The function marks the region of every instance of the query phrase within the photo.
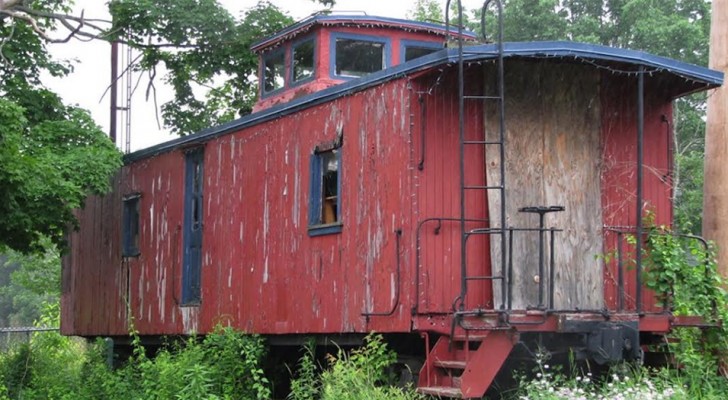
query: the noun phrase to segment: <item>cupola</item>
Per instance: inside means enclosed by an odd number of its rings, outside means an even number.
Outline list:
[[[447,31],[444,25],[398,19],[360,15],[315,14],[284,29],[273,35],[254,44],[250,49],[259,55],[259,99],[252,110],[256,112],[352,79],[356,79],[443,49],[446,42]],[[475,40],[475,34],[466,31],[463,35],[467,40]],[[451,35],[456,34],[456,29],[451,28]]]

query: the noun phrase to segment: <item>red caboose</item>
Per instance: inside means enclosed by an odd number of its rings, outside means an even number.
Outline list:
[[[128,155],[107,196],[89,198],[79,214],[80,230],[70,235],[71,252],[63,261],[62,333],[88,337],[109,336],[124,344],[131,318],[141,337],[150,341],[163,335],[206,334],[218,323],[270,337],[272,346],[314,336],[356,340],[369,331],[384,332],[402,354],[422,359],[419,387],[423,393],[466,398],[481,397],[518,343],[529,346],[528,338],[539,337],[554,351],[570,347],[578,356],[604,363],[640,357],[639,341],[668,332],[677,321],[640,283],[640,267],[627,269],[621,259],[597,257],[626,247],[625,234],[641,232],[641,212],[649,206],[659,224],[671,223],[672,99],[722,84],[719,72],[639,52],[568,42],[483,44],[445,50],[445,26],[368,16],[316,15],[294,25],[252,47],[260,56],[260,99],[253,114],[230,123]],[[460,38],[474,40],[467,31]]]

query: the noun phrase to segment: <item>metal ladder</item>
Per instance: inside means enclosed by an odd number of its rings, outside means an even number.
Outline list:
[[[460,165],[460,224],[461,290],[459,296],[453,301],[453,310],[455,314],[455,320],[465,315],[478,313],[483,310],[470,310],[467,300],[468,286],[471,281],[499,281],[501,285],[501,303],[500,310],[505,310],[509,294],[507,290],[506,267],[507,241],[505,223],[506,219],[505,166],[505,125],[503,23],[503,8],[501,0],[486,0],[483,5],[481,17],[482,35],[486,40],[486,12],[492,3],[497,7],[497,39],[496,43],[497,55],[497,95],[465,95],[465,78],[464,74],[465,54],[463,43],[463,12],[461,0],[457,0],[458,17],[458,56],[457,60],[458,76],[458,103],[459,121],[458,125]],[[500,236],[500,260],[491,260],[493,265],[499,261],[501,274],[482,276],[469,274],[467,255],[468,238],[477,235]],[[479,146],[483,148],[485,158],[488,146],[497,146],[499,154],[500,182],[490,183],[485,176],[484,186],[466,184],[466,149],[471,146]],[[465,135],[465,101],[497,102],[498,132],[497,139],[489,141],[484,121],[481,138],[477,140],[466,140]],[[466,225],[468,218],[466,207],[466,194],[476,191],[484,191],[487,208],[488,194],[493,192],[500,197],[500,208],[498,216],[489,215],[489,228],[469,229]],[[449,34],[449,12],[451,0],[447,0],[446,11],[446,25]],[[484,164],[482,173],[486,174]]]

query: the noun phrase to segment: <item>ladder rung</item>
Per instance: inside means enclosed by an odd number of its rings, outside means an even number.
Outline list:
[[[502,191],[503,187],[501,186],[465,186],[464,189],[469,190],[488,190],[501,189]]]
[[[501,97],[499,96],[463,96],[464,99],[472,99],[491,100],[501,100]]]
[[[467,145],[473,144],[488,145],[503,145],[503,142],[497,141],[464,141],[463,143]]]
[[[497,235],[502,234],[504,230],[499,228],[486,228],[484,229],[474,229],[467,232],[466,231],[466,235],[483,235],[488,234]]]
[[[465,280],[501,280],[506,279],[502,276],[467,276],[466,275]]]

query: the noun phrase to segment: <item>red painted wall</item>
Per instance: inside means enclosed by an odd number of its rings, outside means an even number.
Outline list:
[[[605,231],[605,255],[611,255],[605,269],[605,299],[608,309],[617,309],[618,294],[617,285],[618,273],[616,257],[618,235],[607,227],[619,227],[633,232],[637,222],[636,200],[637,186],[636,164],[637,156],[637,78],[624,79],[605,72],[602,79],[602,127],[603,149],[602,197]],[[656,225],[671,225],[672,219],[671,180],[668,175],[671,156],[669,143],[672,139],[672,133],[663,118],[672,122],[672,100],[655,86],[656,82],[647,77],[645,91],[643,190],[645,216],[648,211],[653,213]],[[634,249],[623,238],[625,286],[625,308],[634,310],[636,298],[636,272],[634,266],[628,259],[634,260]],[[653,292],[643,291],[642,310],[659,312]]]
[[[67,334],[90,335],[126,332],[126,315],[108,318],[110,310],[124,306],[119,295],[109,296],[126,286],[119,246],[122,195],[141,192],[141,256],[127,260],[129,275],[129,304],[135,327],[141,334],[165,334],[210,331],[217,322],[260,333],[303,332],[408,331],[411,291],[400,291],[400,305],[391,317],[364,318],[361,313],[390,311],[396,296],[396,229],[403,229],[400,251],[402,286],[412,281],[413,246],[412,209],[412,181],[408,89],[403,79],[323,105],[212,140],[205,145],[203,264],[202,269],[202,304],[198,307],[180,307],[181,283],[184,159],[181,149],[124,166],[121,181],[115,181],[115,192],[103,198],[90,198],[82,214],[82,231],[71,236],[73,258],[66,259],[64,306],[62,329]],[[342,233],[317,237],[308,237],[309,157],[315,146],[334,139],[340,128],[343,133],[342,160]],[[386,99],[406,99],[394,104]],[[111,247],[104,238],[115,238]]]
[[[423,169],[417,171],[415,177],[417,221],[424,221],[420,230],[420,261],[417,267],[419,282],[417,299],[419,311],[425,313],[445,313],[452,310],[453,302],[460,293],[461,268],[459,163],[457,79],[456,69],[452,68],[442,75],[438,71],[415,80],[415,90],[419,92],[416,110],[414,114],[414,151],[418,163],[423,160]],[[471,236],[467,248],[467,270],[469,276],[483,276],[491,274],[488,236]],[[487,183],[484,170],[485,156],[482,146],[469,146],[466,151],[465,161],[466,185],[483,186]],[[465,107],[465,140],[483,140],[483,122],[482,101],[468,101]],[[471,281],[466,306],[486,308],[493,307],[491,281]],[[465,206],[467,219],[484,220],[489,216],[485,191],[476,190],[467,192]],[[481,80],[479,70],[468,76],[471,87],[481,87],[477,82]],[[469,222],[465,228],[470,229],[489,226],[487,222]],[[425,130],[424,155],[421,132],[423,121]],[[451,218],[459,221],[437,221],[432,218]],[[423,120],[421,106],[425,112]]]
[[[454,68],[441,75],[438,69],[416,77],[398,79],[333,101],[213,139],[204,144],[204,223],[201,306],[180,308],[183,237],[184,149],[178,149],[128,164],[114,180],[114,192],[104,197],[91,197],[79,214],[81,230],[70,235],[71,251],[64,261],[61,332],[76,335],[122,335],[127,333],[129,316],[142,336],[210,331],[218,323],[257,333],[408,332],[411,328],[410,310],[416,305],[421,313],[446,313],[460,291],[460,245],[458,224],[427,222],[422,225],[419,247],[416,241],[418,223],[432,217],[459,218],[457,124],[458,116]],[[603,200],[605,226],[634,225],[636,114],[634,82],[605,75],[602,82]],[[308,236],[309,158],[316,146],[342,136],[342,233],[316,237]],[[656,223],[670,223],[669,183],[660,180],[667,165],[667,129],[660,116],[672,117],[669,98],[653,91],[648,83],[645,125],[645,197],[657,215]],[[122,196],[141,192],[141,256],[122,260],[120,247]],[[471,275],[491,274],[487,237],[475,237],[468,254]],[[483,150],[472,149],[466,159],[466,183],[472,185],[485,184]],[[492,307],[492,284],[484,282],[471,284],[468,307]],[[471,102],[466,109],[466,138],[477,139],[483,125],[480,105]],[[474,192],[466,197],[467,218],[487,219],[485,193]],[[605,271],[606,305],[615,308],[615,268],[612,262]],[[421,127],[425,127],[424,169],[417,169],[422,154]],[[613,235],[605,232],[605,254],[615,247]],[[364,317],[362,312],[386,313],[396,305],[391,316]],[[634,273],[628,277],[629,298],[634,296]],[[652,297],[645,296],[645,308],[652,309]],[[402,229],[399,249],[396,245],[396,230]],[[400,260],[400,276],[397,280],[397,252]]]

